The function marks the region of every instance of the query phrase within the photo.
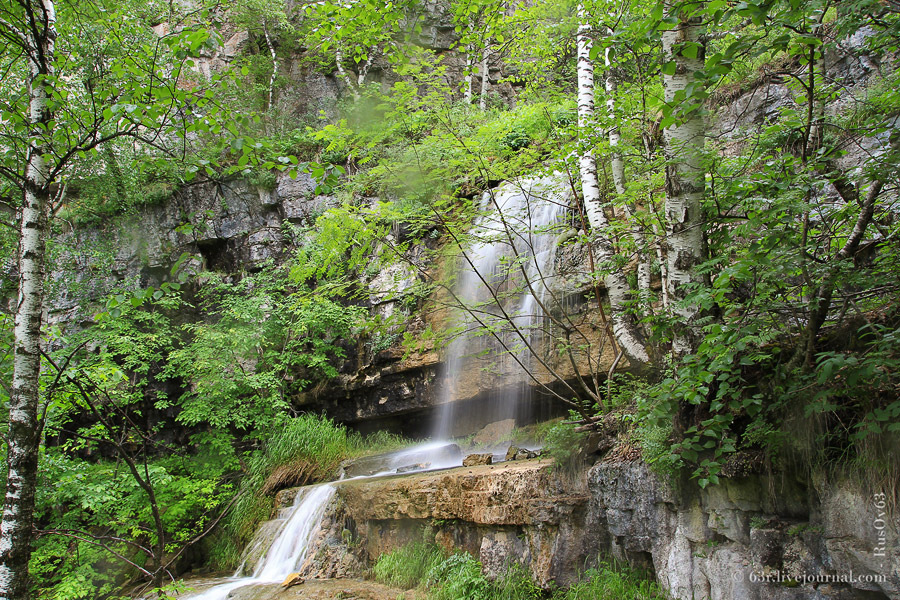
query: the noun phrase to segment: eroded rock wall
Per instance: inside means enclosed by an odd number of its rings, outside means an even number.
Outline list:
[[[812,485],[783,476],[723,479],[721,484],[702,490],[687,481],[677,489],[657,476],[642,462],[624,463],[599,463],[588,474],[593,527],[608,532],[608,550],[613,557],[631,562],[650,562],[660,583],[677,598],[744,599],[806,599],[897,598],[900,594],[900,543],[898,521],[886,518],[878,496],[862,492],[849,482]]]
[[[304,573],[310,576],[358,575],[381,554],[411,541],[432,540],[449,550],[465,550],[480,559],[488,576],[499,576],[513,561],[526,567],[542,586],[571,584],[582,569],[600,557],[614,558],[651,571],[673,598],[724,600],[813,600],[890,599],[900,597],[900,538],[897,518],[880,507],[879,497],[861,491],[849,482],[812,482],[756,476],[731,479],[702,491],[691,482],[675,485],[658,477],[641,461],[600,462],[575,479],[552,468],[551,461],[538,459],[451,470],[339,483],[333,509]]]

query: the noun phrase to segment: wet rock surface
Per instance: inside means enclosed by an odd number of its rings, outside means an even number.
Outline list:
[[[378,473],[395,472],[399,473],[420,470],[443,468],[461,465],[462,456],[459,446],[454,443],[438,443],[349,460],[341,466],[341,470],[344,477],[349,478],[374,475]]]
[[[604,555],[651,571],[672,597],[732,600],[880,600],[900,597],[900,541],[896,520],[879,521],[879,512],[870,498],[849,484],[812,487],[784,476],[773,480],[758,476],[722,480],[721,485],[701,490],[687,481],[674,484],[657,476],[642,461],[602,461],[574,479],[554,470],[548,458],[341,482],[309,558],[299,571],[308,583],[318,577],[360,577],[380,554],[426,538],[451,551],[466,551],[479,559],[488,578],[500,577],[513,562],[523,565],[541,586],[573,584],[579,565],[586,565]],[[879,556],[879,531],[884,531],[885,557]]]
[[[505,461],[523,460],[535,458],[539,456],[539,453],[534,451],[523,448],[513,445],[511,445],[508,449],[505,456]]]
[[[478,453],[474,454],[471,454],[465,457],[463,461],[462,466],[466,467],[492,464],[493,460],[493,454],[487,453]]]
[[[412,591],[405,591],[379,584],[375,582],[358,579],[322,580],[306,580],[303,584],[285,588],[279,583],[249,585],[232,591],[228,596],[228,600],[416,600],[423,597]],[[206,586],[202,584],[197,586],[198,590]]]

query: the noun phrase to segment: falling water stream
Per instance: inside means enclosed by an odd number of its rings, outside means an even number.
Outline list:
[[[296,570],[306,557],[309,551],[311,542],[319,527],[326,509],[335,492],[335,487],[331,483],[301,488],[298,492],[288,518],[262,558],[257,564],[251,577],[241,577],[245,564],[240,565],[232,580],[216,586],[196,596],[190,596],[191,600],[224,600],[232,590],[249,585],[265,583],[279,583]]]
[[[555,250],[562,216],[567,208],[566,196],[559,191],[560,177],[551,176],[506,184],[485,194],[481,200],[480,215],[472,231],[473,243],[467,249],[455,286],[455,294],[465,308],[460,311],[457,324],[462,332],[450,345],[445,363],[444,383],[432,440],[445,440],[455,433],[453,425],[461,415],[455,413],[457,385],[463,369],[468,369],[473,356],[479,357],[482,369],[489,369],[496,378],[491,387],[499,391],[480,407],[478,418],[485,422],[519,416],[528,392],[525,368],[531,368],[532,349],[540,345],[545,315],[543,309],[550,299],[549,285],[555,276]],[[231,578],[211,588],[185,597],[191,600],[225,600],[233,590],[250,585],[278,583],[297,570],[307,558],[328,506],[336,491],[334,483],[302,487],[278,532],[257,563],[251,576],[244,576],[244,563]],[[390,455],[377,472],[371,470],[355,479],[393,474],[406,465],[407,473],[459,466],[462,457],[448,455],[446,443],[432,442]],[[264,536],[259,536],[244,555],[252,555],[262,545],[268,543]],[[485,335],[484,326],[493,329],[497,335]]]
[[[484,193],[481,199],[479,215],[470,234],[472,243],[465,247],[453,293],[459,306],[454,325],[459,332],[448,348],[431,439],[446,439],[495,421],[527,418],[530,388],[527,373],[535,366],[534,355],[543,351],[545,307],[554,303],[551,291],[556,272],[555,255],[557,239],[565,225],[562,221],[568,206],[568,196],[560,176],[552,175],[507,184]],[[464,415],[455,401],[462,397],[471,397],[473,389],[461,390],[477,371],[479,379],[492,378],[478,389],[489,389],[488,398],[474,407],[466,406]]]
[[[279,513],[285,516],[273,540],[259,532],[244,553],[245,557],[253,556],[262,545],[266,546],[255,566],[251,576],[244,576],[247,560],[243,561],[232,577],[204,591],[185,596],[185,600],[225,600],[232,591],[249,585],[279,583],[301,567],[308,556],[320,530],[325,513],[336,491],[336,483],[327,483],[299,488],[291,508],[284,509]],[[365,474],[341,480],[348,481],[381,477],[395,474],[399,471],[408,472],[422,472],[458,466],[462,463],[458,447],[452,444],[432,443],[418,445],[379,457],[368,457],[374,468]]]

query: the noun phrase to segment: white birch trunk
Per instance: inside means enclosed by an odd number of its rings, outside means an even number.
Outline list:
[[[55,23],[55,7],[52,0],[34,0],[25,34],[27,38],[29,70],[27,83],[30,107],[29,119],[31,127],[25,175],[25,191],[19,231],[19,287],[14,334],[14,360],[12,390],[9,407],[8,451],[7,456],[8,474],[2,522],[0,526],[0,599],[19,600],[28,598],[28,563],[31,552],[32,527],[40,435],[37,416],[41,360],[40,343],[44,294],[45,250],[49,196],[48,170],[43,157],[47,151],[42,140],[44,135],[43,126],[51,120],[52,114],[48,107],[49,83],[44,77],[52,78],[56,36]]]
[[[279,63],[274,45],[269,35],[268,28],[264,22],[263,26],[263,30],[267,46],[270,52],[273,63],[272,73],[271,74],[268,87],[268,95],[267,110],[271,110],[273,105],[273,100],[275,83],[279,67]]]
[[[481,111],[485,111],[487,106],[487,94],[489,86],[489,60],[490,50],[488,45],[486,45],[482,52],[481,73],[481,86],[479,107]]]
[[[649,354],[631,315],[624,310],[630,294],[628,283],[621,270],[613,266],[615,258],[613,248],[606,234],[609,224],[603,209],[593,153],[587,149],[578,156],[585,212],[592,230],[592,240],[598,252],[599,266],[605,272],[604,281],[611,307],[611,319],[614,335],[622,350],[632,363],[649,363]],[[590,57],[591,47],[591,26],[587,24],[583,6],[578,6],[578,12],[581,22],[577,31],[578,131],[583,133],[592,125],[594,114],[594,68]]]
[[[360,95],[357,89],[354,85],[343,65],[344,55],[338,43],[335,50],[335,61],[339,77],[345,84],[347,88],[352,94],[356,102],[360,99]]]
[[[707,257],[703,227],[702,203],[705,185],[705,174],[702,162],[702,154],[705,138],[705,126],[701,111],[697,110],[664,130],[666,165],[666,198],[665,207],[667,254],[667,284],[671,310],[677,321],[673,335],[673,352],[680,356],[694,351],[703,334],[696,321],[702,316],[699,306],[685,304],[688,287],[693,284],[706,284],[705,280],[696,270]],[[675,28],[662,32],[663,64],[674,62],[676,71],[671,75],[663,75],[664,101],[672,104],[676,93],[694,81],[694,73],[703,69],[705,62],[703,39],[703,27],[699,20],[684,16],[679,3],[672,3],[665,6],[666,15],[677,17],[678,23]],[[697,49],[695,57],[691,58],[682,53],[685,48]]]
[[[613,183],[617,194],[622,198],[630,224],[631,237],[635,245],[638,260],[637,273],[637,285],[639,292],[644,299],[649,298],[650,288],[650,265],[648,257],[646,240],[638,225],[636,218],[637,212],[633,202],[624,197],[626,192],[625,181],[625,167],[622,155],[618,149],[621,139],[615,113],[615,94],[617,85],[616,76],[613,70],[610,47],[605,47],[604,60],[606,71],[605,88],[607,95],[607,113],[611,124],[608,131],[608,138],[611,155],[610,159]],[[613,31],[609,29],[607,34],[612,35]]]
[[[466,57],[466,62],[464,82],[464,101],[467,105],[472,103],[473,97],[473,92],[472,88],[473,80],[474,56],[471,49],[468,49]]]
[[[368,55],[365,61],[360,68],[357,78],[357,90],[361,90],[366,81],[368,73],[373,63],[376,59],[381,50],[380,45],[375,45],[369,49]],[[359,99],[359,95],[357,92],[357,99]]]

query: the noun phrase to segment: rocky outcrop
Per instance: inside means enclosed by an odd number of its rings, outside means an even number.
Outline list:
[[[503,574],[511,563],[521,563],[542,586],[571,584],[579,567],[605,555],[649,570],[673,598],[723,600],[816,600],[887,599],[900,597],[900,538],[897,518],[887,515],[880,496],[868,496],[849,482],[811,485],[782,476],[774,478],[755,476],[731,479],[701,491],[692,481],[675,484],[661,479],[640,461],[601,462],[575,480],[554,469],[548,459],[536,459],[426,473],[339,482],[333,506],[313,553],[301,573],[305,577],[358,574],[382,553],[425,537],[452,551],[464,550],[479,558],[488,577]]]
[[[605,548],[616,558],[651,565],[661,583],[674,597],[746,600],[803,599],[897,598],[900,593],[900,541],[896,519],[890,524],[878,507],[879,498],[865,495],[848,482],[809,487],[785,477],[751,477],[728,480],[702,491],[687,482],[679,489],[655,476],[642,462],[600,464],[589,471],[588,482],[591,497],[590,522],[595,530],[606,532]],[[884,556],[878,551],[880,531],[885,533]]]
[[[531,460],[502,465],[483,465],[430,473],[339,483],[337,495],[344,503],[346,514],[354,522],[361,544],[370,560],[409,541],[421,540],[425,528],[436,542],[449,550],[465,550],[480,558],[493,576],[503,573],[512,561],[526,566],[541,584],[546,585],[553,581],[563,584],[570,582],[575,575],[574,567],[582,557],[596,553],[596,548],[584,547],[591,539],[577,533],[583,531],[589,503],[588,496],[575,485],[553,471],[549,460]]]

